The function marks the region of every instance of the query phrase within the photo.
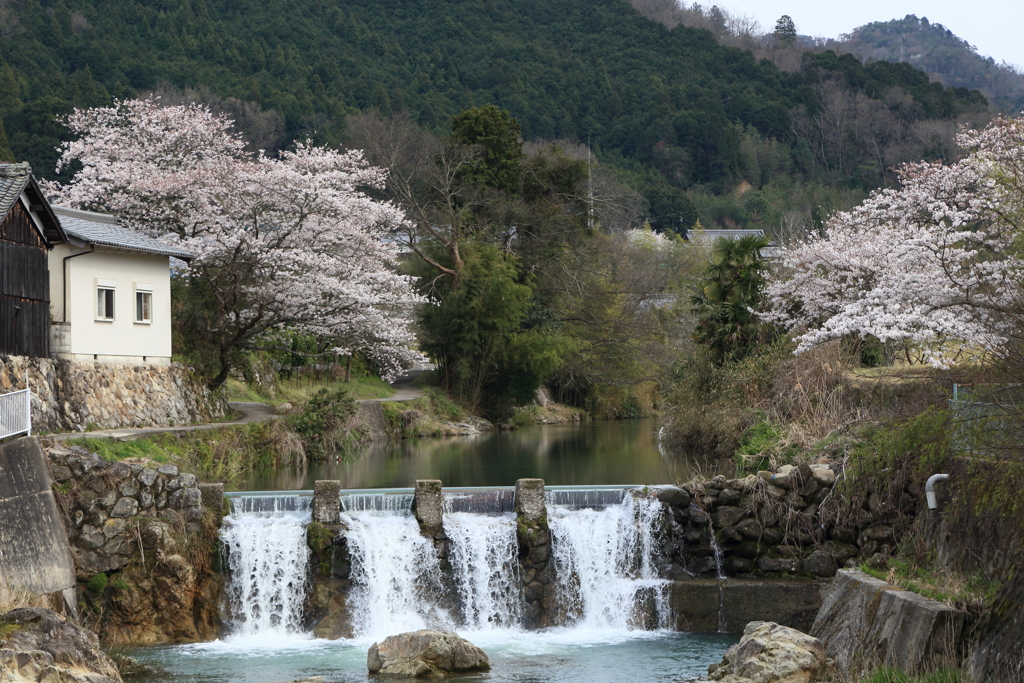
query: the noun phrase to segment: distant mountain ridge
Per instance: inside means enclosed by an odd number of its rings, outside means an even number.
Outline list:
[[[998,110],[1011,115],[1019,115],[1024,107],[1024,74],[1009,64],[978,54],[977,49],[942,25],[911,14],[904,18],[883,22],[873,22],[857,28],[848,36],[826,43],[826,47],[854,54],[864,60],[878,60],[892,62],[907,62],[948,86],[981,90]]]
[[[892,178],[891,168],[904,161],[953,155],[952,134],[964,116],[987,121],[987,103],[979,92],[944,86],[909,66],[881,61],[865,66],[852,55],[790,53],[796,66],[783,68],[746,50],[717,42],[715,32],[736,34],[715,8],[700,15],[701,27],[655,24],[624,0],[430,0],[225,0],[0,0],[0,155],[30,161],[39,176],[54,177],[55,149],[69,134],[54,119],[78,107],[107,106],[112,100],[158,91],[169,101],[190,92],[236,120],[254,146],[270,151],[306,135],[319,144],[345,145],[347,116],[368,109],[409,114],[419,125],[444,134],[453,115],[471,107],[492,103],[515,115],[527,140],[591,141],[596,157],[646,198],[652,225],[660,229],[685,230],[700,216],[705,226],[777,228],[791,211],[810,217],[813,206],[841,206]],[[674,0],[651,0],[646,11],[675,7]],[[742,202],[719,199],[748,184]],[[9,151],[2,146],[5,127]]]

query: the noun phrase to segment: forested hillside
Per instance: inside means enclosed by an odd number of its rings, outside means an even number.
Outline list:
[[[849,37],[836,45],[837,49],[853,53],[865,60],[882,60],[892,62],[907,62],[949,85],[982,90],[997,108],[1008,114],[1017,115],[1024,106],[1024,75],[1012,66],[978,54],[976,48],[957,36],[947,27],[913,15],[908,15],[904,18],[885,22],[874,22],[855,29]]]
[[[441,0],[428,3],[405,0],[196,0],[168,1],[0,0],[0,111],[11,157],[30,161],[39,174],[53,178],[57,144],[68,135],[53,119],[76,107],[101,105],[156,89],[195,88],[232,113],[250,114],[249,123],[262,122],[261,146],[273,147],[305,134],[324,144],[346,143],[345,116],[363,110],[408,111],[418,123],[443,133],[454,113],[490,102],[514,114],[525,138],[589,140],[598,158],[645,195],[655,227],[684,229],[700,218],[704,224],[779,226],[787,215],[812,216],[814,206],[843,203],[888,179],[887,169],[904,160],[948,155],[957,117],[985,117],[986,102],[979,92],[943,87],[907,65],[878,62],[866,67],[852,56],[808,55],[799,71],[785,71],[740,49],[719,45],[710,32],[680,25],[671,29],[642,17],[624,0]],[[738,189],[744,201],[721,201]]]

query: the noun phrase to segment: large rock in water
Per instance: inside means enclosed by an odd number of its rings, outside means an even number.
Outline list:
[[[378,673],[395,677],[410,678],[457,672],[486,671],[490,669],[489,659],[483,650],[454,633],[434,630],[421,630],[387,637],[381,644],[374,643],[368,651],[367,664],[370,673]]]
[[[50,610],[41,608],[20,608],[0,615],[0,624],[8,625],[8,635],[0,641],[0,681],[7,683],[51,683],[120,683],[122,679],[114,662],[100,650],[98,637],[92,632],[74,625]]]
[[[817,639],[796,630],[771,622],[751,622],[746,627],[739,643],[728,650],[723,657],[723,662],[709,667],[709,679],[723,683],[814,683],[826,661],[824,645]]]

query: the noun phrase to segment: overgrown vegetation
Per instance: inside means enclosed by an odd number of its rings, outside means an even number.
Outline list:
[[[315,394],[295,413],[287,417],[286,421],[289,428],[302,439],[308,457],[313,460],[320,460],[349,451],[358,438],[348,427],[349,420],[356,412],[356,404],[345,389],[322,389]]]
[[[891,667],[883,667],[874,671],[862,680],[866,683],[963,683],[966,679],[964,674],[959,668],[942,668],[929,672],[916,675],[909,675],[898,669]]]

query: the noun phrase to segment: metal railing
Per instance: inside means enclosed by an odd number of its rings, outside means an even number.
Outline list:
[[[31,392],[28,388],[17,392],[0,395],[0,439],[21,434],[31,436]]]

